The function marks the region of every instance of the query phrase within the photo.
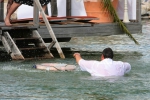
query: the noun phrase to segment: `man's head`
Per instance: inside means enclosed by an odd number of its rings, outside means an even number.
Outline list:
[[[102,53],[101,60],[105,59],[106,58],[114,59],[113,58],[113,52],[111,48],[105,48]]]

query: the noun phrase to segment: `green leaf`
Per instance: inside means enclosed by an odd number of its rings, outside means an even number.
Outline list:
[[[107,10],[114,19],[114,23],[115,21],[120,27],[123,32],[128,36],[129,36],[129,38],[135,42],[137,44],[139,44],[129,31],[126,26],[119,18],[116,11],[113,6],[111,0],[102,0],[103,4],[104,11],[105,10]]]

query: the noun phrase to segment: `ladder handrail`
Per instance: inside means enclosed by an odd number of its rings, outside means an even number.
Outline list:
[[[11,50],[11,52],[9,52],[6,50],[7,52],[10,53],[11,56],[13,59],[23,59],[23,60],[25,59],[22,54],[8,32],[4,32],[4,36],[6,36],[7,37],[7,40],[10,40],[8,42],[9,43],[9,47],[7,47],[8,49],[11,48],[10,50]],[[3,42],[6,42],[7,43],[5,40]],[[12,49],[12,48],[14,48]],[[18,55],[16,56],[16,55]],[[8,45],[7,45],[8,46]]]
[[[40,0],[34,0],[34,12],[35,10],[34,15],[34,25],[39,26],[39,18],[38,20],[37,15],[39,17],[38,9],[40,12],[40,13],[42,16],[47,28],[50,35],[53,41],[57,42],[56,43],[55,45],[58,52],[61,58],[65,58],[65,57],[60,46],[54,33],[48,20],[46,16],[44,11],[43,10],[39,1]],[[38,21],[38,25],[37,23]]]

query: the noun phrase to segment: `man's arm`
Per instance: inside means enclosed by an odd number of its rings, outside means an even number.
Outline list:
[[[75,58],[77,63],[79,64],[79,60],[81,60],[82,59],[80,53],[74,53],[73,56]]]
[[[81,55],[79,54],[81,53],[74,53],[74,55],[73,55],[76,60],[76,61],[79,65],[81,70],[84,71],[92,72],[90,71],[92,71],[93,61],[90,61],[82,59]]]
[[[131,68],[131,65],[129,63],[125,62],[124,61],[125,69],[125,73],[126,73],[130,72]]]
[[[88,71],[86,72],[92,73],[93,69],[92,71],[93,67],[93,63],[94,65],[95,61],[89,60],[85,60],[81,57],[80,53],[74,53],[74,55],[73,55],[76,60],[76,61],[79,65],[81,70],[84,71]]]

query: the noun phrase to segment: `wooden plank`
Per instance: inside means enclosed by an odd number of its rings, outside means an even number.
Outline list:
[[[60,21],[64,21],[62,22],[67,21],[67,19],[71,20],[72,21],[80,21],[78,20],[82,21],[81,20],[85,21],[98,20],[98,18],[97,17],[89,16],[69,16],[65,17],[47,17],[48,21],[51,22],[55,22],[56,20],[56,22]],[[28,23],[33,21],[33,18],[24,18],[26,19],[22,19],[12,20],[11,23]],[[39,18],[40,21],[43,22],[44,22],[43,18]]]
[[[8,39],[6,40],[11,50],[11,54],[10,54],[13,60],[24,60],[24,57],[22,55],[20,51],[12,39],[8,32],[4,32],[4,35],[5,39]],[[5,44],[4,43],[4,45],[5,45]]]
[[[82,21],[82,22],[94,20],[99,20],[99,18],[91,16],[67,16],[66,18],[72,21]]]
[[[23,18],[25,19],[20,19],[12,20],[11,23],[24,23],[33,22],[33,19],[35,18]],[[58,21],[64,21],[68,19],[65,17],[47,17],[47,18],[49,22]],[[36,22],[43,21],[43,18],[37,18],[40,20]]]
[[[41,5],[40,5],[39,1],[35,0],[34,1],[38,7],[40,12],[42,15],[44,21],[48,30],[48,32],[52,38],[54,42],[55,41],[56,42],[55,46],[56,46],[58,52],[61,58],[65,58],[65,57],[61,48],[57,40],[57,38],[56,38],[54,33],[52,29],[50,24],[49,23],[43,10],[42,9]]]
[[[36,29],[35,31],[34,29],[33,33],[33,37],[38,38],[39,38],[40,42],[38,45],[38,46],[43,47],[47,47],[45,48],[48,53],[44,55],[47,57],[51,56],[49,57],[52,58],[53,56],[50,52],[50,51],[46,45],[44,41]]]
[[[6,51],[8,54],[12,53],[11,49],[9,45],[4,36],[2,36],[1,39],[2,42]]]
[[[13,38],[14,41],[26,40],[24,41],[29,40],[38,40],[40,38],[36,37],[31,37],[33,38]]]
[[[120,29],[120,27],[115,23],[106,23],[104,24],[96,24],[93,26],[90,25],[92,24],[74,24],[60,25],[56,25],[52,26],[53,30],[54,31],[57,38],[61,38],[65,37],[63,38],[70,37],[82,37],[87,36],[85,37],[90,36],[102,36],[115,35],[119,35],[124,34]],[[142,27],[141,23],[130,23],[126,24],[126,25],[128,29],[132,34],[136,34],[141,33],[142,29]],[[43,26],[42,25],[39,29],[39,32],[40,34],[44,39],[49,38],[47,32],[46,28]]]
[[[57,0],[51,0],[51,16],[57,16],[58,14],[57,4]]]
[[[136,0],[137,2],[137,9],[136,7],[137,12],[136,15],[137,13],[136,17],[137,15],[137,19],[140,24],[141,22],[141,0]]]
[[[66,3],[66,16],[71,16],[71,0],[67,0]]]
[[[80,23],[82,24],[76,23],[72,23],[65,25],[66,24],[61,25],[55,24],[56,25],[52,25],[53,31],[54,31],[57,38],[62,38],[61,42],[63,39],[64,38],[78,37],[89,36],[99,36],[112,35],[123,34],[121,30],[120,31],[120,27],[115,23],[108,23],[98,24],[94,24],[94,26],[90,26],[92,25],[88,23]],[[133,22],[135,23],[130,23],[126,24],[130,32],[133,34],[141,33],[142,28],[142,24],[138,22]],[[46,39],[46,42],[48,42],[47,39],[51,38],[51,37],[48,33],[47,28],[44,26],[40,26],[39,30],[38,28],[40,34],[45,41]],[[7,27],[3,27],[3,30],[11,29],[15,29],[17,28]],[[33,27],[27,27],[30,28],[35,28]]]
[[[0,21],[3,22],[4,20],[4,2],[0,2]]]
[[[46,49],[46,47],[35,47],[33,48],[19,48],[19,50],[35,50],[42,49]]]
[[[18,25],[20,24],[15,24],[10,27],[11,26],[0,26],[1,31],[2,30],[6,30],[19,29],[32,29],[30,30],[35,29],[36,29],[38,28],[32,25],[34,24],[26,24]]]
[[[65,18],[72,19],[72,18],[79,19],[83,19],[90,18],[91,20],[94,19],[95,21],[95,17],[97,20],[97,17],[91,16],[68,16]]]
[[[59,41],[57,42],[69,42],[71,39],[71,37],[64,37],[66,38],[62,37],[63,38],[60,37],[56,39]],[[47,43],[51,43],[52,42],[52,38],[44,38],[44,42]]]
[[[33,15],[33,24],[34,26],[39,27],[39,11],[38,7],[35,2],[35,0],[34,1],[34,5],[33,10],[34,8]]]
[[[75,22],[83,22],[82,24],[84,24],[84,22],[89,22],[88,21],[99,19],[98,18],[90,16],[70,16],[66,17],[47,17],[48,21],[53,24],[61,24],[59,25],[63,24],[67,24]],[[13,29],[20,29],[33,28],[37,28],[39,27],[35,26],[34,27],[33,18],[24,18],[26,19],[21,19],[13,20],[11,21],[12,25],[13,26],[6,26],[4,22],[2,23],[1,21],[0,25],[0,29],[10,29],[8,30]],[[39,20],[42,21],[38,24],[42,25],[45,25],[44,22],[43,18],[39,18]],[[70,19],[69,21],[66,19]],[[90,21],[89,23],[91,23]]]

